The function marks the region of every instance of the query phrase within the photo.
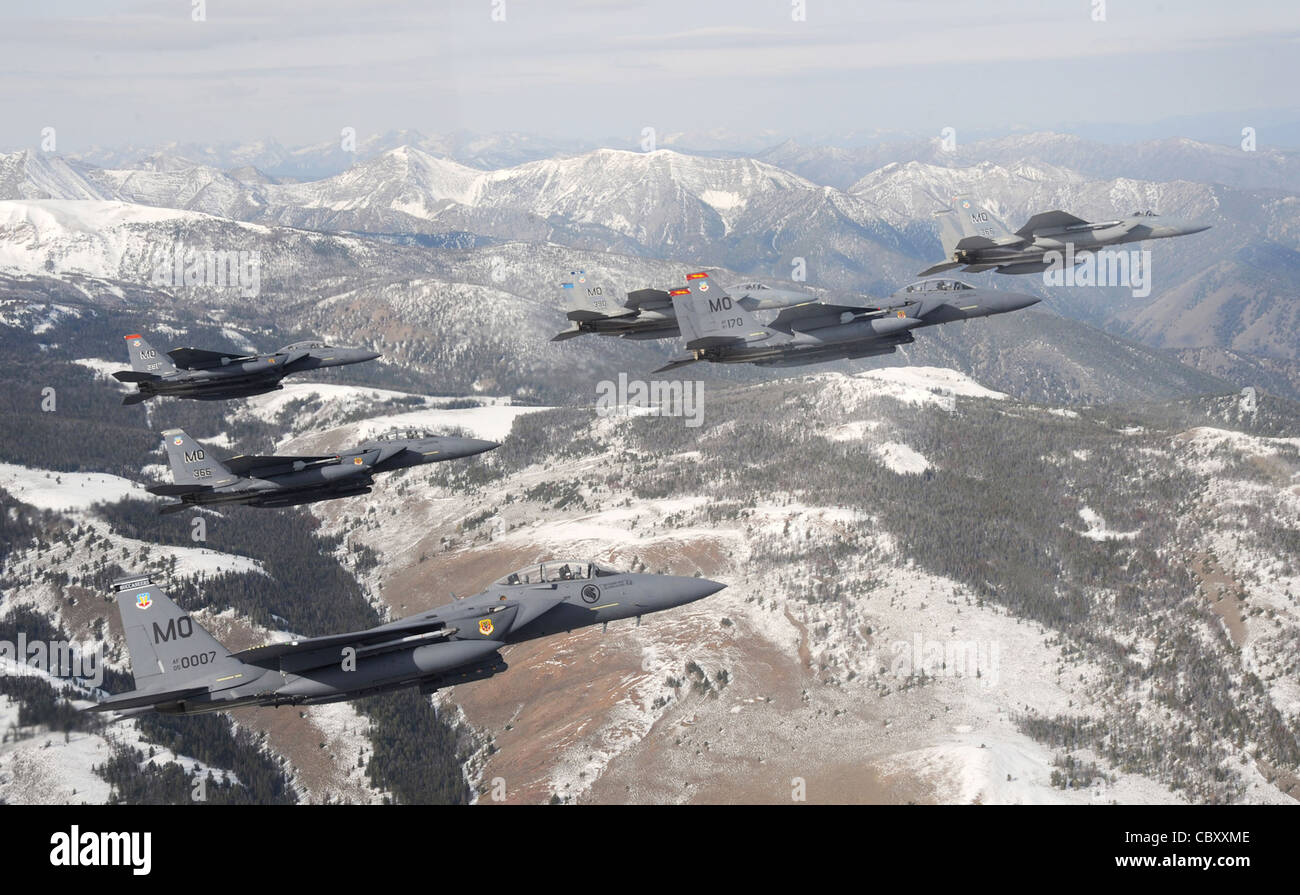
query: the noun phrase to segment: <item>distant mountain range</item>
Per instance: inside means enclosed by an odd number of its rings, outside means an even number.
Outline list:
[[[80,275],[151,286],[150,272],[178,248],[261,252],[264,296],[316,295],[323,275],[343,294],[377,277],[387,293],[413,278],[452,282],[485,264],[499,264],[482,284],[554,308],[550,287],[569,254],[582,253],[591,267],[658,276],[677,265],[722,267],[747,275],[788,278],[802,268],[809,282],[838,294],[887,295],[941,255],[930,215],[956,194],[967,193],[1013,229],[1035,212],[1056,208],[1097,220],[1149,209],[1214,225],[1204,234],[1152,244],[1152,295],[1135,299],[1127,289],[1048,289],[1038,277],[971,276],[972,281],[1039,293],[1057,313],[1159,349],[1225,349],[1286,364],[1300,359],[1294,284],[1300,268],[1300,154],[1268,149],[1253,153],[1181,139],[1117,147],[1054,133],[988,140],[945,151],[938,142],[880,143],[858,150],[780,144],[754,158],[602,149],[577,152],[523,136],[432,138],[401,131],[361,142],[350,166],[320,179],[297,181],[277,174],[289,158],[320,169],[323,147],[289,151],[269,143],[194,152],[188,146],[113,157],[119,168],[27,150],[0,157],[0,269],[27,276]],[[548,157],[490,168],[509,148]],[[1300,382],[1277,372],[1272,385],[1300,395]],[[520,256],[554,260],[555,267],[516,264]],[[494,261],[510,243],[536,247],[509,250],[510,262]],[[200,287],[189,294],[208,303],[216,298]],[[665,282],[631,279],[628,289]]]

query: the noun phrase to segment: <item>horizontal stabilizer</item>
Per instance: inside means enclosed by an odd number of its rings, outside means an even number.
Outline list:
[[[635,311],[621,308],[616,311],[609,313],[586,309],[573,309],[566,313],[568,320],[576,322],[589,322],[599,320],[616,319],[635,315]]]
[[[161,496],[180,496],[205,492],[213,490],[212,486],[193,484],[158,484],[149,486],[145,489],[150,493]]]
[[[115,371],[112,376],[120,382],[131,383],[135,383],[151,381],[162,378],[156,374],[132,370]]]
[[[647,305],[671,305],[671,297],[667,291],[653,288],[643,288],[627,293],[626,307],[630,309],[639,309]]]
[[[1036,232],[1048,230],[1055,230],[1089,223],[1083,219],[1060,210],[1055,210],[1033,215],[1020,229],[1016,231],[1016,235],[1026,238],[1032,237]]]
[[[122,401],[122,405],[132,405],[142,403],[153,396],[142,392],[135,392],[125,396]]]
[[[966,251],[984,248],[993,247],[997,245],[995,241],[984,236],[966,236],[955,244],[955,251]]]
[[[84,711],[91,712],[99,712],[112,711],[170,703],[175,702],[198,695],[209,693],[209,687],[203,686],[169,690],[147,691],[130,691],[110,697],[95,705],[87,707]]]
[[[653,371],[655,373],[665,372],[694,363],[698,360],[694,355],[686,358],[678,358],[671,361],[667,364]]]
[[[254,359],[253,356],[190,348],[177,348],[166,352],[176,366],[188,369],[206,368],[223,364],[223,362],[238,361]]]
[[[738,337],[716,336],[709,336],[705,335],[688,341],[686,347],[692,350],[697,349],[743,345],[747,340]],[[761,332],[756,335],[762,336]]]
[[[165,504],[159,507],[159,515],[165,515],[172,514],[183,511],[194,509],[194,505],[185,503],[176,503],[172,504]]]
[[[584,334],[582,330],[576,327],[572,327],[557,334],[550,339],[553,342],[565,341]]]

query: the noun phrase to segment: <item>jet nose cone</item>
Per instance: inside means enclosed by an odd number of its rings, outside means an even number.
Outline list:
[[[1040,297],[1027,294],[1016,294],[1011,297],[1010,310],[1018,310],[1033,306],[1041,301]]]
[[[679,605],[699,600],[709,596],[725,588],[725,584],[705,578],[681,577],[675,589],[679,598],[675,602]]]
[[[1194,234],[1210,229],[1211,225],[1176,221],[1168,221],[1164,225],[1153,228],[1153,235],[1160,237],[1175,237]]]
[[[496,442],[471,438],[447,438],[443,450],[446,455],[458,458],[472,456],[496,449],[502,445]]]

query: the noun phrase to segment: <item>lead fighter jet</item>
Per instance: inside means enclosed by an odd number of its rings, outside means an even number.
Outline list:
[[[1194,234],[1209,229],[1209,225],[1192,224],[1160,217],[1150,211],[1111,221],[1089,222],[1060,210],[1054,210],[1033,215],[1028,222],[1013,234],[986,210],[975,206],[968,196],[957,196],[952,207],[936,213],[941,241],[948,259],[921,272],[922,277],[960,267],[966,272],[994,271],[1005,274],[1041,273],[1054,263],[1046,254],[1052,251],[1074,259],[1098,249],[1113,245]]]
[[[560,285],[571,326],[553,337],[551,341],[564,341],[587,333],[611,336],[632,340],[648,340],[679,337],[680,331],[670,292],[649,287],[627,293],[625,304],[614,299],[615,290],[587,275],[585,271],[570,271],[569,281]],[[749,311],[784,308],[814,299],[815,294],[778,284],[754,281],[728,287],[733,299]],[[687,275],[687,283],[708,276],[702,272]]]
[[[654,372],[662,372],[701,360],[719,363],[745,363],[781,367],[890,354],[899,346],[913,342],[913,329],[1009,312],[1036,304],[1040,299],[1030,295],[975,288],[959,281],[937,279],[918,282],[894,293],[888,300],[869,307],[810,302],[782,310],[769,326],[762,325],[720,288],[705,278],[671,292],[690,356],[674,360]]]
[[[135,404],[160,396],[215,400],[253,396],[282,388],[280,381],[287,375],[321,368],[365,362],[380,357],[378,353],[358,349],[333,347],[318,341],[298,341],[267,355],[236,354],[193,348],[175,348],[161,355],[139,334],[125,336],[132,369],[111,374],[120,382],[136,384],[138,390],[123,398],[123,404]]]
[[[498,651],[504,646],[579,628],[671,609],[716,593],[726,585],[703,578],[624,573],[594,562],[544,562],[508,575],[478,594],[392,623],[357,632],[279,642],[232,653],[172,602],[148,576],[119,579],[113,585],[137,689],[109,697],[87,710],[97,712],[116,711],[123,717],[154,711],[169,714],[197,714],[251,705],[272,706],[331,703],[415,686],[424,693],[501,673],[508,668]]]
[[[369,493],[376,473],[475,455],[499,447],[499,443],[475,439],[432,435],[418,431],[395,432],[336,455],[300,456],[236,456],[220,461],[206,456],[206,450],[180,428],[162,432],[175,483],[149,486],[146,490],[156,495],[179,497],[182,502],[162,505],[160,513],[172,513],[194,506],[239,503],[260,507],[283,507]]]

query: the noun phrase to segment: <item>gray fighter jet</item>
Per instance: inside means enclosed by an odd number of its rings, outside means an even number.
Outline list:
[[[132,370],[112,373],[120,382],[137,384],[137,390],[123,398],[123,404],[136,404],[158,396],[167,396],[211,400],[220,400],[258,395],[282,388],[280,381],[287,375],[321,368],[360,363],[380,357],[378,353],[358,349],[333,347],[318,341],[301,341],[290,344],[269,355],[245,355],[191,348],[175,348],[161,355],[139,334],[125,336]]]
[[[117,712],[123,717],[154,711],[170,714],[195,714],[252,705],[273,706],[330,703],[414,686],[424,693],[497,674],[508,668],[498,651],[504,646],[579,628],[671,609],[716,593],[726,585],[703,578],[624,573],[591,561],[543,562],[503,577],[481,593],[404,619],[358,632],[283,641],[232,653],[172,602],[158,585],[145,575],[118,580],[113,585],[129,653],[136,690],[111,696],[88,710]]]
[[[935,214],[947,259],[919,273],[923,277],[960,267],[966,272],[994,271],[1005,274],[1041,273],[1053,263],[1044,256],[1051,251],[1080,261],[1091,251],[1114,245],[1193,234],[1209,229],[1209,225],[1191,224],[1161,217],[1149,211],[1117,220],[1089,222],[1060,210],[1034,214],[1025,225],[1013,234],[985,209],[976,206],[968,196],[954,197],[953,207]]]
[[[499,443],[469,438],[437,436],[420,431],[397,431],[335,455],[307,456],[259,456],[239,455],[220,461],[208,457],[206,450],[180,428],[162,432],[175,484],[152,485],[146,489],[155,495],[179,497],[182,503],[164,504],[159,511],[165,514],[196,506],[237,503],[260,507],[283,507],[369,493],[376,473],[475,455],[499,447]]]
[[[1040,299],[1031,295],[976,288],[955,280],[931,279],[912,284],[894,293],[889,300],[870,307],[811,302],[782,310],[770,325],[761,325],[721,289],[705,278],[671,292],[690,356],[674,360],[654,372],[662,372],[701,360],[719,363],[751,363],[764,366],[790,366],[887,354],[914,341],[913,329],[1009,312],[1036,304]]]
[[[553,337],[551,341],[563,341],[588,333],[613,336],[634,340],[648,340],[679,337],[680,330],[669,291],[647,288],[627,293],[625,303],[619,303],[614,297],[617,291],[580,270],[570,271],[569,281],[560,285],[571,326]],[[733,300],[749,311],[783,308],[813,300],[816,296],[810,292],[791,288],[782,284],[753,280],[728,288]],[[706,273],[688,274],[687,282],[705,278]]]

